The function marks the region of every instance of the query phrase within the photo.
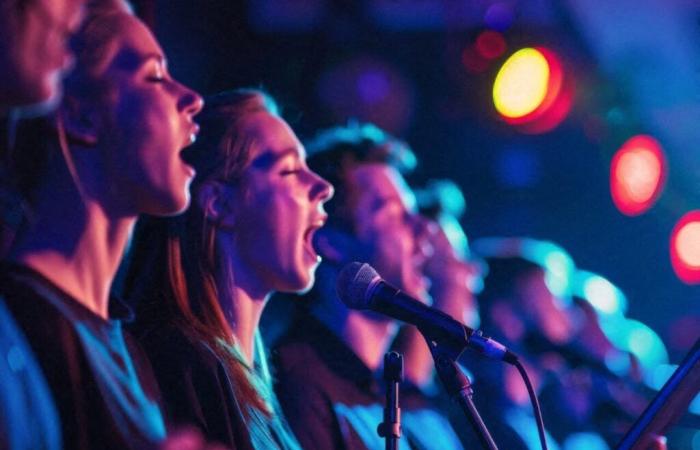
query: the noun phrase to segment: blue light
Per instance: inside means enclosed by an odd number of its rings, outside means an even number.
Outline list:
[[[623,293],[614,285],[604,277],[584,271],[580,271],[577,275],[577,283],[580,287],[577,289],[577,293],[590,303],[599,313],[608,314],[622,314],[626,311],[627,305],[626,299]]]

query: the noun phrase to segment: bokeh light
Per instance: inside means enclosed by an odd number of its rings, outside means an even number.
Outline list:
[[[530,134],[538,134],[552,130],[565,119],[572,107],[574,95],[574,86],[573,79],[565,74],[560,58],[552,50],[542,47],[520,49],[509,57],[499,71],[494,82],[492,94],[495,108],[505,122],[515,126],[519,131]]]
[[[604,277],[590,272],[579,270],[576,275],[576,284],[575,293],[589,302],[594,307],[596,311],[602,314],[613,315],[621,315],[625,313],[627,308],[627,301],[625,296],[620,289]]]
[[[506,50],[507,46],[504,38],[500,33],[490,30],[486,30],[478,35],[475,46],[480,55],[487,59],[494,59],[500,57]]]
[[[493,98],[495,107],[500,114],[507,118],[521,118],[535,111],[543,102],[547,93],[550,76],[550,67],[546,58],[540,51],[534,48],[525,48],[516,52],[503,64],[496,77],[493,88]]]
[[[614,156],[611,163],[610,176],[610,188],[613,201],[616,206],[623,214],[631,216],[639,215],[651,208],[662,192],[666,178],[667,164],[662,147],[653,137],[646,135],[637,135],[626,141]]]
[[[700,283],[700,210],[696,210],[688,213],[681,218],[674,228],[671,235],[670,250],[671,262],[676,275],[684,282],[688,284],[696,284]]]

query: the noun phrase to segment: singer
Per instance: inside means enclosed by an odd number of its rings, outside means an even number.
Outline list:
[[[347,309],[336,296],[336,277],[346,263],[356,260],[368,261],[389,281],[415,297],[427,298],[427,283],[421,272],[428,256],[423,219],[415,212],[415,200],[401,173],[415,163],[415,157],[406,145],[371,125],[332,129],[321,134],[309,146],[309,165],[336,186],[336,196],[327,205],[330,221],[316,234],[316,246],[325,260],[319,268],[318,281],[307,298],[310,314],[301,314],[274,352],[278,378],[277,393],[286,416],[304,449],[361,449],[382,447],[383,443],[375,429],[382,420],[383,395],[376,375],[384,355],[397,331],[397,325],[393,320],[375,313]],[[436,411],[427,409],[402,412],[403,437],[399,440],[403,448],[449,449],[461,447],[458,438],[445,418]]]

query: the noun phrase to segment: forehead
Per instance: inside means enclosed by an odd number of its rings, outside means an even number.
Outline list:
[[[389,165],[380,163],[372,163],[368,164],[362,164],[350,169],[348,173],[349,189],[352,190],[354,195],[359,198],[383,200],[388,201],[399,201],[408,211],[416,211],[416,200],[413,192],[409,187],[402,175],[394,168]]]
[[[292,153],[303,158],[305,154],[303,146],[291,128],[284,120],[277,116],[265,111],[262,111],[251,114],[242,121],[242,133],[256,142],[253,156],[257,156],[262,153],[271,153],[277,155],[284,153]]]
[[[49,15],[51,17],[57,20],[70,20],[72,16],[79,13],[81,9],[87,2],[87,0],[36,0],[27,2],[29,6],[45,10]]]
[[[103,51],[103,63],[110,69],[134,71],[150,58],[164,63],[165,59],[162,49],[149,29],[136,17],[127,13],[119,13],[106,18],[104,25],[111,33],[111,37],[107,42]],[[95,24],[99,27],[104,24]]]

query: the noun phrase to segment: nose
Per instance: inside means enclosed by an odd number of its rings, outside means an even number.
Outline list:
[[[427,259],[434,253],[434,248],[431,241],[432,241],[431,237],[435,234],[437,225],[431,220],[420,215],[420,214],[412,213],[411,218],[415,242],[415,247],[416,253]]]
[[[202,109],[204,105],[204,101],[202,97],[198,93],[191,89],[181,84],[180,84],[182,91],[183,91],[178,102],[178,110],[182,111],[186,113],[191,117],[192,117],[199,113]]]
[[[314,178],[314,185],[311,192],[311,198],[318,199],[321,203],[325,203],[333,197],[334,193],[334,189],[333,185],[323,178],[314,172],[311,172]]]

